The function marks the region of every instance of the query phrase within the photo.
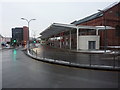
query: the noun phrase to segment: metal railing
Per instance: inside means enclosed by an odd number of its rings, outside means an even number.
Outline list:
[[[77,65],[81,65],[85,66],[84,65],[92,67],[93,66],[108,67],[108,66],[112,68],[120,68],[120,53],[115,53],[109,54],[111,53],[101,54],[89,54],[91,53],[87,54],[79,53],[65,52],[49,51],[43,51],[40,53],[37,52],[37,49],[36,51],[32,49],[29,49],[30,54],[34,56],[36,58],[42,59],[46,61],[48,60],[50,63],[50,61],[53,62],[66,64],[66,63],[70,65],[71,64]]]

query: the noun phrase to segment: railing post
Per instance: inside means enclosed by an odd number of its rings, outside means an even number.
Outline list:
[[[90,67],[91,65],[91,53],[90,55]]]
[[[113,68],[115,68],[115,54],[113,54]]]
[[[29,48],[28,50],[31,55],[31,50]]]

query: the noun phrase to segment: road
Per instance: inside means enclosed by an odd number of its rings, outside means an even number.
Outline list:
[[[117,88],[118,86],[119,77],[118,72],[109,71],[93,70],[87,69],[75,68],[63,66],[52,64],[42,62],[32,59],[25,55],[23,51],[20,50],[22,49],[8,49],[10,50],[6,50],[0,51],[1,54],[2,52],[2,88]]]

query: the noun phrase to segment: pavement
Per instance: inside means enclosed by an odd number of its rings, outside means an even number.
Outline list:
[[[38,46],[38,48],[34,48],[29,51],[28,50],[26,54],[32,58],[33,58],[40,61],[47,62],[55,64],[63,65],[71,67],[75,67],[91,69],[108,70],[119,71],[120,69],[120,56],[117,54],[111,53],[113,52],[108,51],[107,54],[100,53],[104,51],[99,50],[101,51],[85,51],[87,52],[83,51],[68,50],[62,49],[58,49],[45,46],[40,46],[42,45]],[[78,53],[73,53],[76,52]]]
[[[13,49],[13,47],[2,47],[4,48],[0,48],[0,50],[9,49]]]
[[[116,49],[116,51],[114,50],[115,51],[111,50],[105,50],[107,51],[103,50],[98,50],[100,49],[92,50],[86,50],[78,49],[80,50],[73,49],[69,49],[59,48],[53,47],[46,45],[42,45],[42,46],[51,48],[55,48],[59,50],[71,52],[80,53],[93,54],[120,54],[120,51]],[[37,44],[36,46],[38,47],[40,45]]]

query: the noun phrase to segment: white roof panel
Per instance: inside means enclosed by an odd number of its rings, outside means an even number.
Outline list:
[[[92,26],[78,25],[78,26],[71,24],[62,24],[58,23],[54,23],[51,25],[45,30],[41,33],[40,32],[41,38],[46,39],[44,38],[48,38],[54,35],[56,35],[62,32],[69,31],[70,31],[70,30],[75,28],[75,29],[79,28],[77,29],[90,29],[97,30],[101,30],[105,29],[105,26]],[[106,26],[106,29],[115,29],[109,26]]]

